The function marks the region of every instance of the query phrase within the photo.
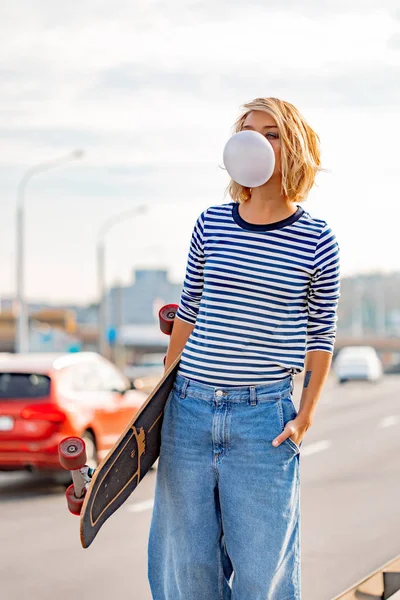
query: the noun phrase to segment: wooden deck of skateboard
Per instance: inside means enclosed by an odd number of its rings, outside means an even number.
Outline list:
[[[160,438],[165,404],[173,386],[180,361],[180,355],[171,366],[124,431],[119,439],[96,470],[85,498],[80,519],[80,534],[82,547],[87,548],[92,542],[105,521],[125,502],[157,459],[160,451]]]

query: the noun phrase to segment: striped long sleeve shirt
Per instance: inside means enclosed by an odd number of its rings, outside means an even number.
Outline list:
[[[284,220],[267,225],[249,224],[241,218],[236,202],[209,207],[198,218],[192,234],[185,277],[177,315],[182,320],[195,325],[182,353],[179,373],[190,379],[218,386],[258,385],[273,382],[303,370],[306,352],[319,350],[332,353],[336,332],[337,306],[339,295],[339,249],[335,236],[325,221],[313,218],[299,206],[295,214]]]

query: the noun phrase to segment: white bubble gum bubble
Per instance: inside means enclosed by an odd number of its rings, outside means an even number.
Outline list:
[[[237,183],[245,187],[252,188],[258,187],[266,183],[271,177],[274,171],[275,165],[275,155],[271,144],[266,138],[257,132],[248,130],[235,133],[228,141],[225,146],[223,154],[223,161],[226,169],[231,178]]]

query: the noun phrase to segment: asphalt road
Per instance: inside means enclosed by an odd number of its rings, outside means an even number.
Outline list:
[[[380,384],[355,383],[342,386],[330,382],[320,402],[315,420],[304,441],[301,460],[302,478],[302,558],[303,600],[328,600],[400,552],[400,376],[389,376]],[[77,597],[86,600],[151,600],[146,573],[146,548],[155,478],[154,472],[148,475],[128,502],[108,521],[91,547],[83,551],[79,544],[78,520],[67,512],[62,489],[54,484],[33,482],[28,476],[0,474],[0,600],[70,600]]]

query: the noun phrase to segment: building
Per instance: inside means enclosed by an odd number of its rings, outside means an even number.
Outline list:
[[[117,328],[123,325],[144,324],[156,324],[159,308],[165,304],[178,303],[183,285],[171,283],[168,278],[168,271],[164,269],[139,269],[133,271],[132,283],[127,286],[116,286],[111,288],[107,297],[108,326]]]
[[[341,294],[338,312],[338,336],[346,336],[360,337],[373,335],[395,337],[400,336],[400,272],[389,274],[377,273],[357,275],[341,278]]]
[[[124,286],[112,286],[107,295],[107,330],[114,333],[114,341],[109,345],[126,348],[128,360],[133,360],[137,353],[154,351],[163,352],[169,339],[160,334],[157,315],[160,307],[165,304],[178,303],[183,284],[169,282],[167,269],[140,269],[133,271],[132,282]],[[375,273],[341,278],[341,296],[339,301],[337,347],[352,340],[380,340],[381,345],[386,343],[397,344],[396,338],[400,338],[400,272],[391,274]],[[47,348],[55,344],[63,345],[71,351],[78,349],[96,350],[98,346],[98,304],[53,306],[45,303],[30,303],[28,307],[31,323],[32,347]],[[14,351],[15,329],[13,310],[13,298],[0,300],[0,351]],[[54,328],[64,330],[64,335],[55,332]]]

